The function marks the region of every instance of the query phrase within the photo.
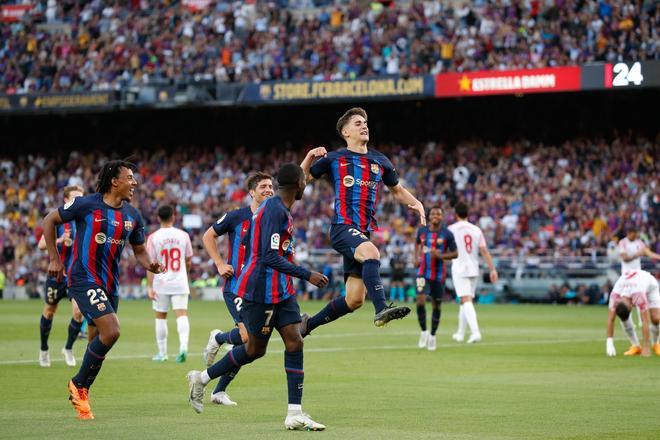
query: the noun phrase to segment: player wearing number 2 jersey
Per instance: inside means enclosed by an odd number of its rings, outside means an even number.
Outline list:
[[[225,213],[206,231],[203,237],[203,243],[209,255],[213,260],[220,275],[226,279],[223,291],[223,295],[225,304],[236,325],[231,331],[223,332],[218,329],[212,330],[206,347],[204,351],[204,358],[207,366],[211,366],[221,345],[226,344],[240,345],[247,342],[247,332],[240,316],[239,309],[243,299],[236,296],[236,282],[244,265],[246,254],[244,240],[249,231],[252,217],[254,213],[264,200],[273,196],[273,185],[272,176],[262,172],[257,172],[247,178],[247,190],[253,202],[248,206]],[[241,367],[237,367],[221,377],[211,397],[211,402],[222,405],[236,405],[225,391],[238,372]],[[216,243],[217,238],[227,234],[227,243],[226,262],[218,251]]]
[[[188,274],[193,253],[190,238],[187,232],[174,227],[176,218],[173,206],[166,205],[159,208],[158,213],[160,228],[147,238],[147,250],[152,259],[160,261],[167,269],[166,273],[155,275],[147,272],[148,297],[152,300],[152,305],[155,312],[155,323],[156,339],[159,353],[151,359],[161,362],[168,360],[167,349],[167,314],[170,304],[176,316],[177,330],[179,337],[179,353],[176,359],[177,364],[186,362],[190,328],[187,312],[189,292],[189,283]]]
[[[479,272],[478,256],[481,254],[489,267],[491,283],[496,283],[498,278],[491,256],[488,250],[484,236],[480,228],[467,221],[468,213],[467,205],[461,202],[454,207],[458,221],[448,227],[454,236],[458,253],[458,257],[452,261],[452,279],[456,293],[461,302],[459,313],[459,324],[457,332],[453,336],[454,340],[463,341],[466,323],[470,327],[471,335],[467,342],[472,343],[481,341],[481,334],[479,328],[475,309],[472,301],[475,295]]]
[[[150,259],[144,244],[143,223],[140,214],[130,203],[137,184],[133,174],[134,165],[128,162],[115,160],[106,163],[99,174],[96,193],[74,199],[57,210],[50,212],[43,221],[45,239],[50,260],[48,271],[49,276],[62,279],[64,268],[57,249],[55,233],[57,224],[76,221],[77,232],[73,246],[73,261],[68,271],[68,296],[75,300],[83,314],[90,322],[89,326],[90,340],[79,371],[68,383],[69,397],[80,419],[93,419],[88,397],[88,391],[100,371],[105,356],[119,338],[119,323],[116,313],[119,299],[118,295],[119,261],[125,244],[130,242],[138,263],[151,272],[158,273],[165,271],[164,265]]]

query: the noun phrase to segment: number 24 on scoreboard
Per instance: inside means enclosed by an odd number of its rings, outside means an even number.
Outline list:
[[[619,87],[638,86],[642,85],[644,78],[642,71],[642,64],[639,62],[635,62],[629,67],[625,62],[621,62],[614,64],[610,64],[608,63],[604,65],[605,72],[605,87],[609,88],[612,87]]]

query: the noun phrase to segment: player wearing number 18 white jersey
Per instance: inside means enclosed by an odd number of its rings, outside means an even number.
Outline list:
[[[161,227],[147,238],[147,250],[152,259],[160,261],[168,268],[166,273],[155,275],[147,273],[148,289],[148,296],[153,302],[153,310],[155,311],[156,337],[159,352],[152,360],[162,362],[167,360],[167,338],[168,334],[167,321],[167,314],[170,304],[175,312],[180,345],[176,362],[181,363],[186,361],[187,356],[190,326],[187,314],[189,291],[188,273],[193,252],[189,235],[184,231],[173,226],[175,219],[174,209],[169,204],[159,208],[158,213]]]
[[[453,335],[453,339],[459,342],[463,341],[466,324],[470,327],[471,335],[467,342],[472,343],[481,341],[481,334],[479,328],[475,309],[472,300],[475,295],[477,282],[479,274],[479,266],[478,257],[480,252],[490,269],[490,279],[492,283],[497,282],[498,276],[487,248],[485,238],[480,228],[466,220],[468,216],[468,207],[461,202],[454,207],[458,221],[448,227],[454,236],[458,253],[458,257],[452,261],[452,279],[455,291],[461,302],[459,313],[459,324],[457,332]]]

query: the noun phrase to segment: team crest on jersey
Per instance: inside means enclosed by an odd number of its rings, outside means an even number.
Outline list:
[[[378,164],[371,164],[371,172],[375,174],[379,174],[380,168]]]
[[[271,332],[271,328],[266,326],[264,326],[263,328],[262,326],[261,333],[264,335],[269,335]]]
[[[343,179],[343,185],[346,187],[352,187],[355,183],[355,179],[351,176],[345,176]]]
[[[125,230],[130,232],[133,229],[133,225],[132,221],[124,221],[124,226]]]
[[[98,310],[102,312],[106,310],[106,305],[104,303],[101,303],[97,304],[97,306]]]

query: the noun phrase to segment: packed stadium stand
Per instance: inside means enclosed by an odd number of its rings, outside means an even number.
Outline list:
[[[471,206],[471,220],[482,228],[497,260],[500,271],[515,281],[524,269],[525,277],[540,277],[539,292],[545,294],[565,270],[573,270],[571,278],[589,277],[590,269],[599,275],[606,268],[619,269],[614,245],[630,225],[636,226],[651,249],[660,253],[660,239],[657,235],[660,212],[660,187],[657,183],[659,139],[621,136],[610,141],[600,138],[576,138],[553,146],[522,139],[499,145],[470,140],[449,149],[432,141],[413,145],[381,144],[376,148],[391,156],[405,183],[413,188],[428,208],[439,204],[445,209],[447,224],[453,221],[452,205],[460,198]],[[174,203],[192,237],[197,256],[192,269],[193,279],[216,281],[216,270],[203,251],[200,234],[225,211],[248,203],[249,198],[244,187],[245,178],[252,169],[274,173],[281,163],[301,160],[305,151],[250,152],[243,148],[234,150],[181,147],[175,150],[134,150],[140,184],[135,201],[151,230],[157,227],[156,209],[163,202]],[[104,156],[97,153],[74,151],[62,156],[42,154],[2,159],[0,183],[0,261],[5,267],[9,279],[21,285],[36,285],[44,281],[47,259],[35,246],[42,233],[40,221],[47,211],[61,204],[61,188],[77,183],[92,192],[98,166]],[[326,230],[332,216],[333,191],[324,181],[307,188],[304,203],[295,208],[298,257],[322,263],[331,251]],[[411,270],[416,218],[384,191],[381,195],[377,217],[382,224],[375,237],[387,259],[397,252],[404,252]],[[122,276],[126,284],[139,283],[144,274],[124,258]]]
[[[579,65],[596,61],[613,62],[660,59],[658,43],[659,10],[657,1],[537,1],[392,1],[387,2],[295,0],[231,2],[202,0],[178,1],[133,0],[124,2],[67,0],[30,2],[6,1],[0,26],[0,93],[70,92],[94,90],[116,90],[148,84],[170,84],[195,82],[236,83],[299,79],[324,80],[367,78],[379,75],[410,75]]]

